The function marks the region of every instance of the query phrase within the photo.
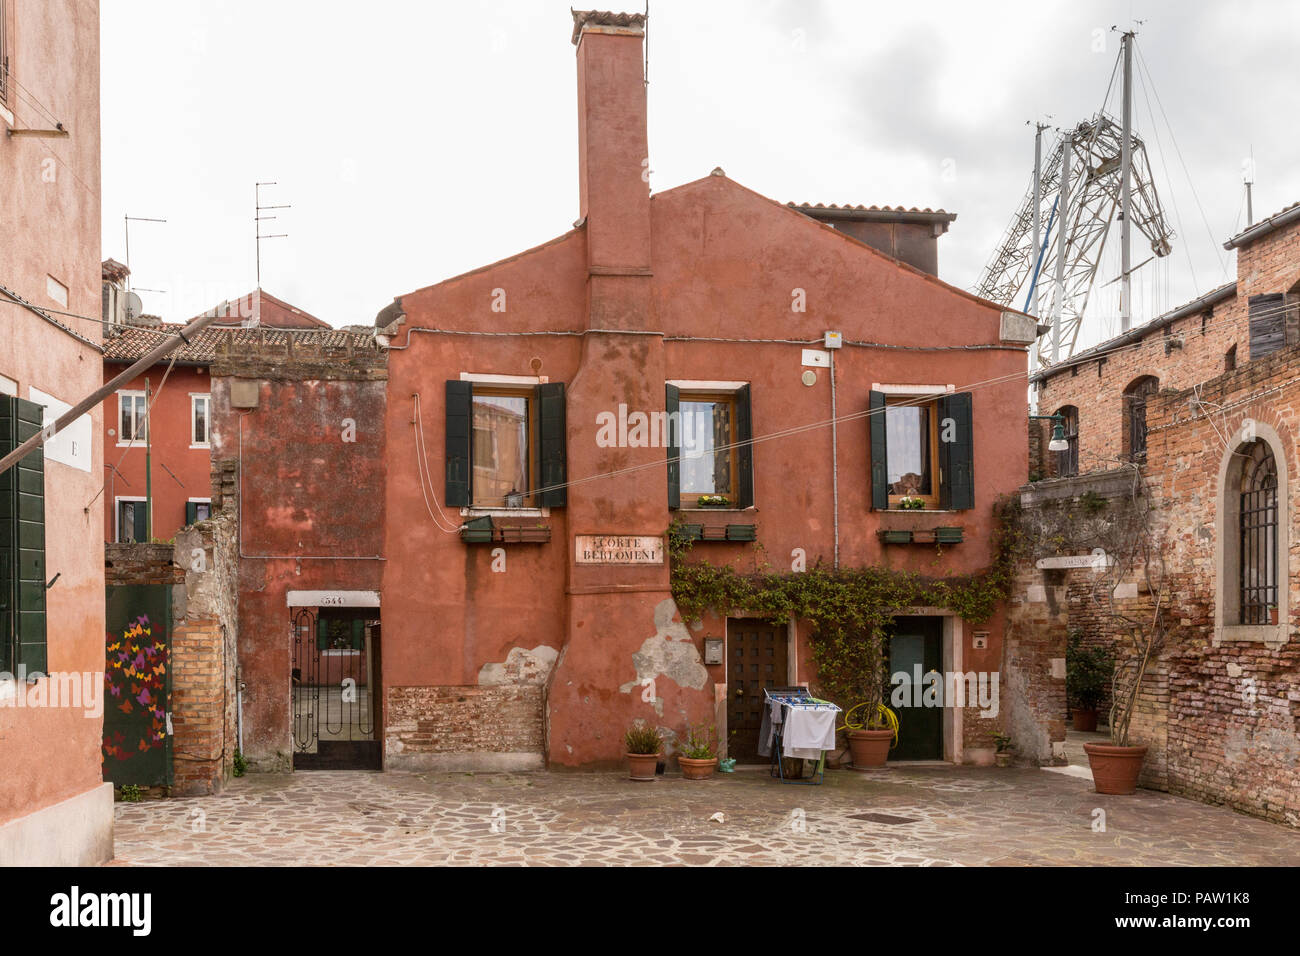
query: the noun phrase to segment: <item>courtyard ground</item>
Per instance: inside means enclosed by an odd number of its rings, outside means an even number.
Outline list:
[[[508,774],[319,772],[248,776],[232,781],[221,795],[116,805],[116,863],[132,865],[738,865],[805,864],[828,865],[1300,865],[1300,831],[1152,790],[1127,797],[1098,796],[1088,780],[1043,770],[914,765],[869,772],[829,771],[822,786],[783,785],[763,771],[745,770],[698,783],[667,775],[651,783],[633,783],[624,774],[522,773]],[[1105,832],[1095,829],[1098,808],[1104,812]]]

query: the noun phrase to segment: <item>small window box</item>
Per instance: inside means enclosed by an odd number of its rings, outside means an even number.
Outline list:
[[[461,539],[467,543],[491,543],[493,536],[492,518],[488,515],[468,520],[460,530]]]
[[[937,544],[954,544],[963,542],[963,529],[960,527],[939,527],[934,529],[934,539]]]
[[[883,544],[907,544],[912,542],[914,533],[910,530],[884,529],[877,532]]]
[[[460,536],[467,544],[516,543],[548,543],[551,538],[551,527],[544,525],[512,525],[498,526],[494,524],[491,516],[482,516],[469,520],[460,530]]]
[[[727,541],[736,541],[751,542],[756,540],[756,526],[752,524],[727,524],[725,531]]]
[[[551,535],[551,530],[549,526],[514,526],[495,529],[499,535],[498,539],[503,543],[546,543],[550,541]]]
[[[703,524],[689,523],[685,523],[680,525],[677,532],[682,540],[691,541],[703,540],[703,532],[704,528]]]

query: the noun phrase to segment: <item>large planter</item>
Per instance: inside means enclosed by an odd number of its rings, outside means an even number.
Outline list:
[[[893,738],[893,730],[849,730],[848,734],[853,770],[864,770],[885,765]]]
[[[1098,712],[1096,708],[1075,708],[1072,712],[1072,721],[1073,729],[1077,731],[1096,732],[1098,719]]]
[[[719,762],[718,758],[696,759],[679,756],[678,760],[681,767],[684,779],[691,780],[700,780],[712,778]]]
[[[661,754],[636,754],[626,753],[628,763],[630,780],[645,782],[654,781],[656,774],[656,767]]]
[[[1015,755],[1009,751],[1000,751],[995,753],[995,763],[998,768],[1007,768],[1013,766]]]
[[[1108,744],[1085,743],[1084,747],[1089,759],[1096,791],[1101,794],[1126,795],[1135,793],[1147,746],[1119,746]]]

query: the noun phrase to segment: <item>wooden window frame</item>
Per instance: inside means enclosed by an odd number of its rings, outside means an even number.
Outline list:
[[[470,435],[469,462],[472,475],[476,466],[474,462],[473,412],[475,399],[482,397],[526,398],[528,437],[526,486],[536,485],[536,477],[540,474],[539,447],[539,423],[535,385],[512,386],[472,382],[470,402]],[[471,481],[471,488],[469,508],[475,510],[493,510],[506,508],[506,500],[493,504],[481,503],[475,499],[477,482]],[[535,508],[537,496],[533,487],[519,489],[524,495],[523,508]]]
[[[695,391],[679,387],[679,413],[682,404],[691,403],[726,403],[730,408],[728,439],[729,491],[724,493],[688,489],[684,482],[684,475],[680,487],[680,498],[698,499],[701,495],[714,494],[724,494],[731,500],[734,507],[739,507],[740,493],[739,476],[737,391]],[[678,428],[681,435],[685,433],[679,416]]]
[[[904,497],[915,497],[925,501],[925,510],[938,510],[941,497],[940,490],[943,478],[939,462],[939,427],[938,417],[940,396],[931,394],[910,396],[887,394],[885,401],[886,409],[882,426],[886,427],[888,409],[891,405],[896,406],[924,407],[929,409],[931,493],[923,495],[888,495],[889,510],[907,510],[901,508],[901,502]]]
[[[124,399],[135,401],[147,401],[146,391],[140,390],[119,390],[117,394],[118,398],[118,407],[117,422],[118,428],[117,443],[118,447],[133,447],[138,444],[146,443],[148,436],[148,425],[147,402],[142,434],[135,434],[135,412],[133,403],[132,410],[132,437],[128,439],[125,434],[123,414],[124,410]]]
[[[148,539],[142,542],[127,542],[122,540],[121,504],[132,503],[144,504],[148,509],[148,499],[144,497],[128,496],[117,496],[114,500],[114,543],[149,543]],[[148,515],[146,515],[147,523],[152,525]],[[152,533],[152,526],[148,529]]]
[[[190,393],[191,407],[190,417],[191,429],[191,439],[190,448],[195,449],[202,449],[211,448],[212,419],[211,412],[211,393]],[[206,405],[204,421],[205,436],[203,441],[198,441],[196,433],[196,421],[195,414],[197,405],[200,400]]]

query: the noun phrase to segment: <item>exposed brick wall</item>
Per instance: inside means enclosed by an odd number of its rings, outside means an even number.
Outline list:
[[[172,697],[173,727],[174,793],[183,796],[213,793],[224,779],[223,766],[227,741],[224,731],[225,701],[225,671],[222,626],[217,620],[186,622],[174,628],[172,638],[173,693]]]
[[[503,753],[541,753],[544,748],[543,717],[544,688],[539,684],[519,685],[434,687],[422,686],[388,688],[385,752],[389,755]]]

